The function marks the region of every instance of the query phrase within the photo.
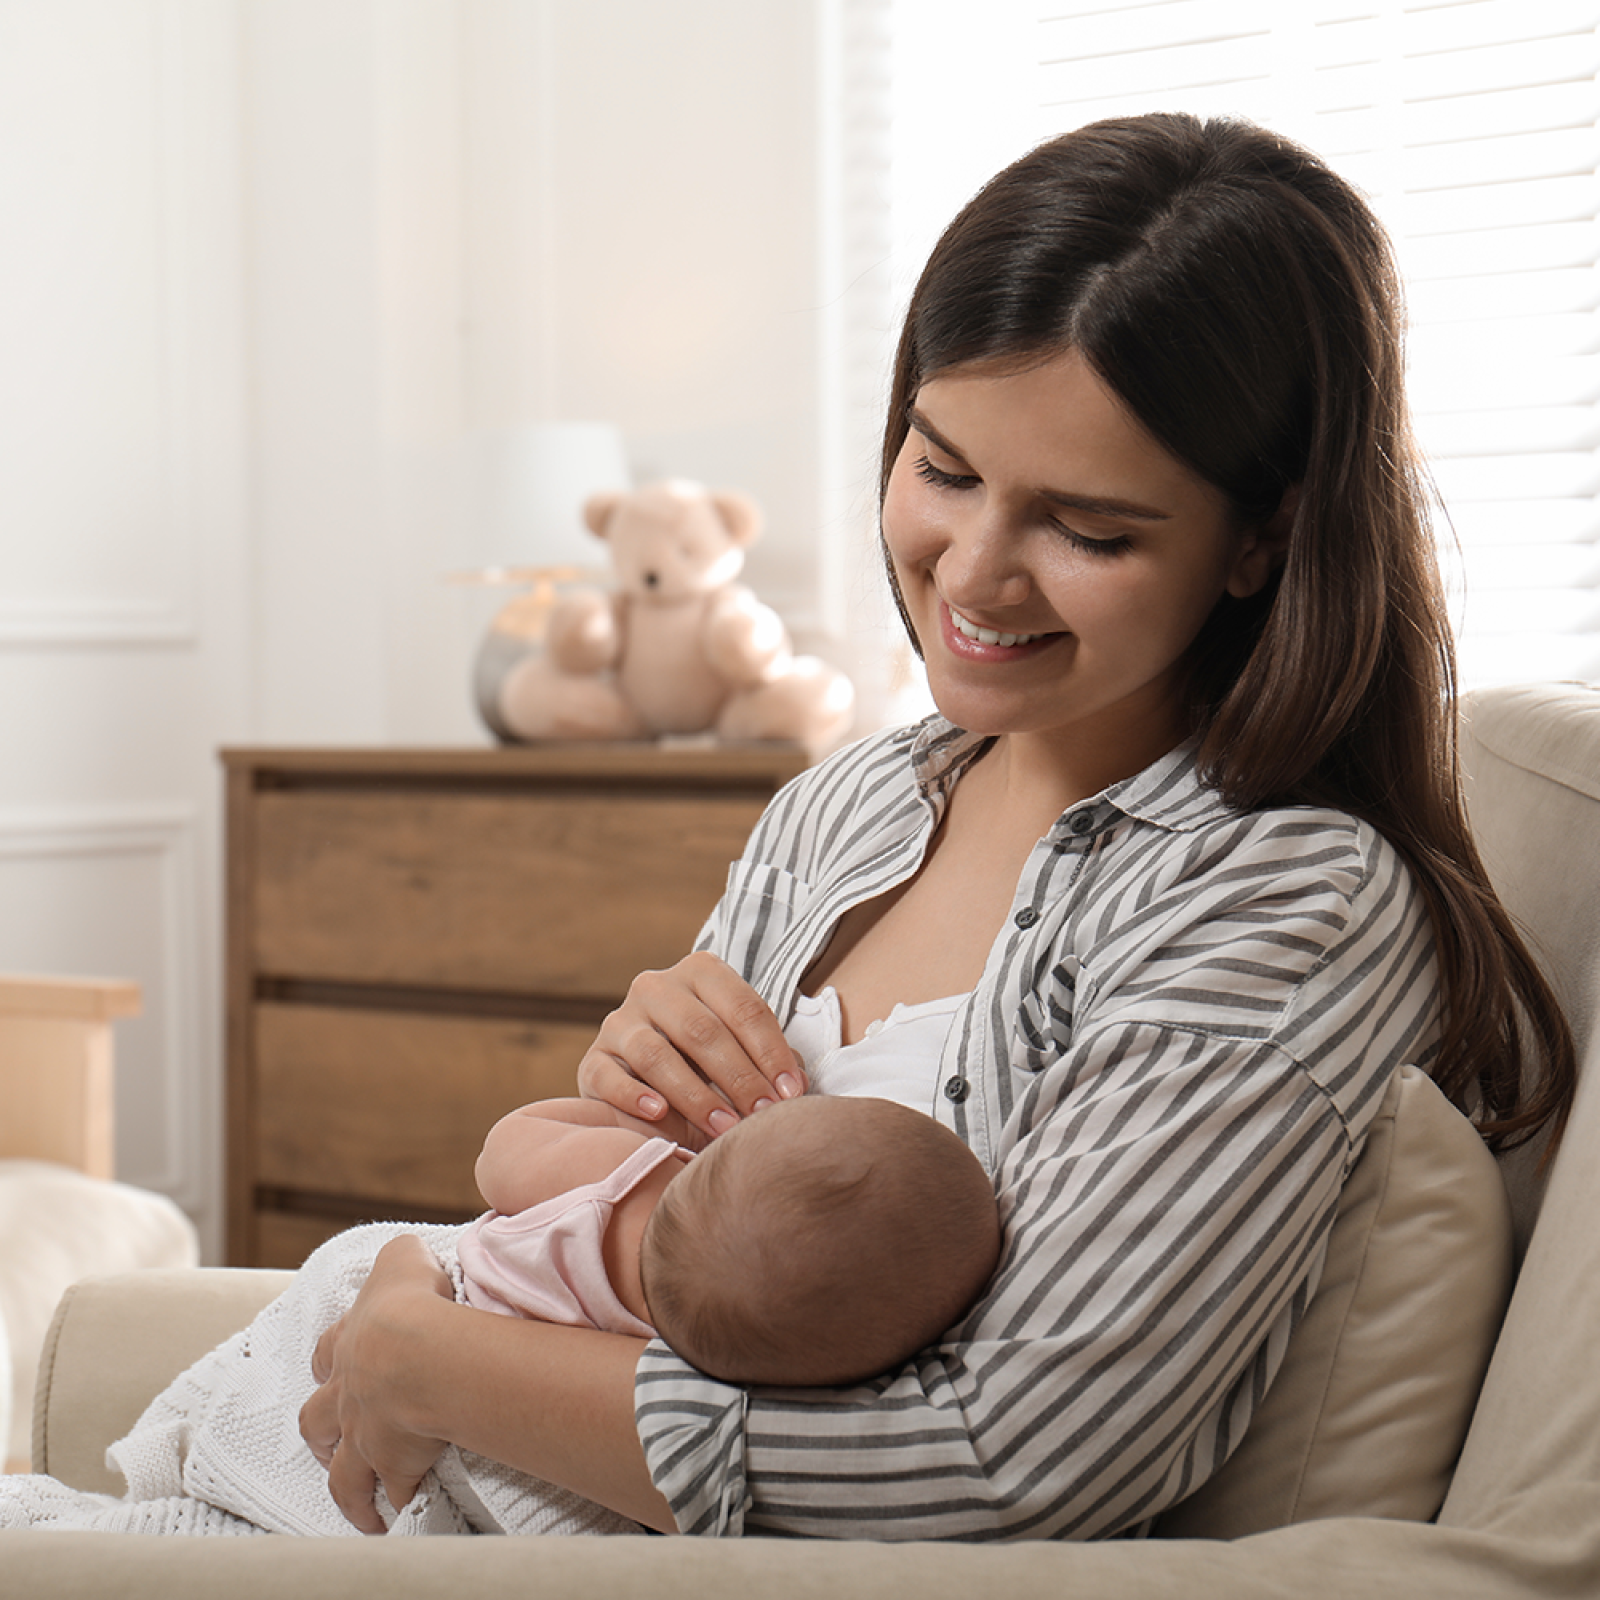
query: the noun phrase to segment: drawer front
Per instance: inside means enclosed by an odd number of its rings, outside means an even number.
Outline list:
[[[256,1214],[253,1220],[256,1244],[253,1257],[248,1264],[255,1267],[293,1270],[301,1266],[314,1249],[353,1224],[355,1219],[318,1216],[267,1210]]]
[[[313,791],[261,794],[256,810],[255,969],[265,975],[611,999],[620,996],[638,971],[670,964],[688,952],[763,806],[759,796],[574,793],[507,796],[436,793],[348,793]]]
[[[576,1067],[594,1032],[590,1026],[436,1016],[269,1002],[256,1008],[256,1184],[262,1188],[390,1203],[368,1216],[408,1219],[418,1210],[475,1214],[484,1208],[473,1179],[473,1166],[489,1127],[507,1112],[532,1100],[576,1094]]]

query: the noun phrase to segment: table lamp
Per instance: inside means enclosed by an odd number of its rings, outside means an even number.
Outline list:
[[[508,662],[540,641],[559,584],[598,576],[605,567],[604,551],[583,522],[583,504],[597,491],[632,487],[621,434],[611,423],[555,422],[484,431],[474,438],[471,468],[474,493],[474,544],[486,554],[484,566],[452,575],[456,581],[513,588],[520,591],[497,611],[478,650],[473,667],[474,694],[480,716],[499,737],[506,737],[489,690],[503,679]]]

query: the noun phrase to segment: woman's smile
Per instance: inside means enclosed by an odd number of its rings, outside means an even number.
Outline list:
[[[966,617],[945,602],[944,610],[955,638],[948,641],[950,645],[976,657],[980,651],[987,652],[995,659],[1015,658],[1027,653],[1030,647],[1045,643],[1057,637],[1056,633],[1026,633],[1006,631],[985,626]]]

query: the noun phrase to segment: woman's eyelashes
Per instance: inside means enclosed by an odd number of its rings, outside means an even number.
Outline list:
[[[1054,530],[1075,548],[1097,556],[1113,556],[1123,553],[1131,547],[1132,540],[1126,535],[1096,538],[1081,533],[1053,517],[1048,517],[1047,521]]]
[[[948,472],[935,465],[927,455],[923,453],[915,464],[915,470],[923,480],[939,488],[963,489],[973,486],[979,481],[975,475]]]
[[[1044,519],[1054,532],[1075,548],[1095,556],[1110,556],[1119,554],[1131,547],[1131,540],[1125,535],[1106,537],[1092,537],[1079,532],[1052,516]],[[939,467],[924,453],[915,462],[914,469],[923,480],[937,488],[953,490],[968,490],[980,481],[976,475],[952,472]]]

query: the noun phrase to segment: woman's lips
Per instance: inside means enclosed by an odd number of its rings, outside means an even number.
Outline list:
[[[974,659],[1003,660],[1016,659],[1039,651],[1060,635],[1056,633],[1025,634],[991,629],[971,621],[942,600],[940,606],[944,635],[948,647],[956,653]]]

